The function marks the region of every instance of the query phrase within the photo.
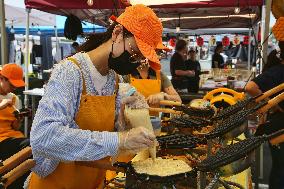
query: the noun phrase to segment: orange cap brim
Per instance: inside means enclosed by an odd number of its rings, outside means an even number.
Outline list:
[[[140,51],[143,55],[145,57],[150,60],[150,64],[151,68],[153,68],[155,70],[160,70],[161,68],[160,62],[155,50],[155,48],[144,42],[135,36],[134,36],[136,43]]]
[[[15,87],[24,87],[25,86],[25,82],[22,80],[13,80],[9,79],[9,82]]]

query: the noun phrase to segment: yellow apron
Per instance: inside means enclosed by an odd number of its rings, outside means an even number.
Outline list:
[[[23,138],[24,136],[22,132],[14,130],[12,127],[12,124],[16,119],[15,115],[13,113],[15,110],[13,106],[7,106],[7,107],[1,110],[0,111],[0,142],[8,138]],[[16,97],[14,96],[12,100],[13,102],[14,105],[15,103]]]
[[[105,170],[76,165],[75,162],[66,163],[60,162],[57,168],[51,174],[44,178],[40,178],[39,176],[34,173],[32,173],[31,179],[29,185],[29,189],[92,189],[103,188],[104,181],[105,177]],[[109,96],[97,96],[87,95],[84,77],[83,78],[83,89],[79,109],[77,113],[75,121],[78,125],[80,129],[86,130],[97,131],[114,131],[115,109],[115,100],[116,94]],[[68,59],[80,67],[76,59],[70,57]],[[118,88],[118,80],[116,76],[116,92]]]
[[[161,91],[161,76],[160,71],[156,71],[156,79],[137,79],[133,77],[130,74],[130,84],[136,88],[138,92],[139,92],[147,98],[148,96],[162,92]],[[157,112],[150,112],[150,115],[153,116],[157,116],[160,114]]]

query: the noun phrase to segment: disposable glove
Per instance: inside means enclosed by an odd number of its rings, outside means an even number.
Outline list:
[[[141,127],[137,127],[125,132],[119,132],[119,150],[124,151],[129,151],[132,153],[137,153],[142,150],[147,148],[152,147],[155,145],[155,136],[153,132],[145,128]]]
[[[162,92],[148,96],[148,98],[146,99],[148,103],[150,106],[153,105],[158,105],[160,101],[165,100],[165,98],[166,94],[163,92]]]

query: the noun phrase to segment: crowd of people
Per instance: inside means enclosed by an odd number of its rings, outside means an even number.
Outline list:
[[[184,40],[178,40],[176,44],[175,51],[175,52],[171,58],[170,63],[170,71],[172,76],[172,80],[171,81],[175,89],[179,91],[187,90],[187,92],[192,93],[198,93],[199,89],[200,74],[204,74],[209,72],[207,71],[201,71],[201,67],[199,62],[197,59],[197,53],[198,53],[197,49],[193,48],[188,49],[187,42]],[[217,45],[216,49],[219,48]],[[212,60],[215,62],[215,59]],[[214,53],[213,58],[215,55]]]

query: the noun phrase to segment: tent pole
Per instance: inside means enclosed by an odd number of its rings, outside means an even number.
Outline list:
[[[58,33],[57,26],[54,26],[55,31],[56,45],[56,52],[60,51],[59,50],[59,46],[58,37]]]
[[[1,9],[0,13],[1,27],[1,62],[2,66],[7,63],[8,63],[7,46],[7,38],[5,22],[5,6],[4,1],[0,1],[0,11]]]
[[[262,54],[261,54],[263,58],[261,61],[260,68],[260,73],[264,65],[267,61],[268,43],[268,39],[267,38],[269,35],[269,31],[270,17],[271,5],[272,1],[270,0],[265,0],[265,5],[262,6],[262,32],[261,38],[262,50]],[[267,39],[266,41],[263,40]]]
[[[251,27],[249,30],[249,37],[248,52],[248,70],[250,70],[251,64]]]
[[[31,9],[26,9],[26,31],[25,36],[26,34],[25,41],[26,45],[25,46],[26,50],[25,55],[25,90],[28,90],[29,88],[29,80],[28,76],[29,68],[29,35],[29,27],[30,15]],[[29,118],[25,117],[24,132],[24,133],[27,138],[28,134],[28,119]],[[28,95],[25,95],[24,102],[25,109],[26,108],[28,108]]]

